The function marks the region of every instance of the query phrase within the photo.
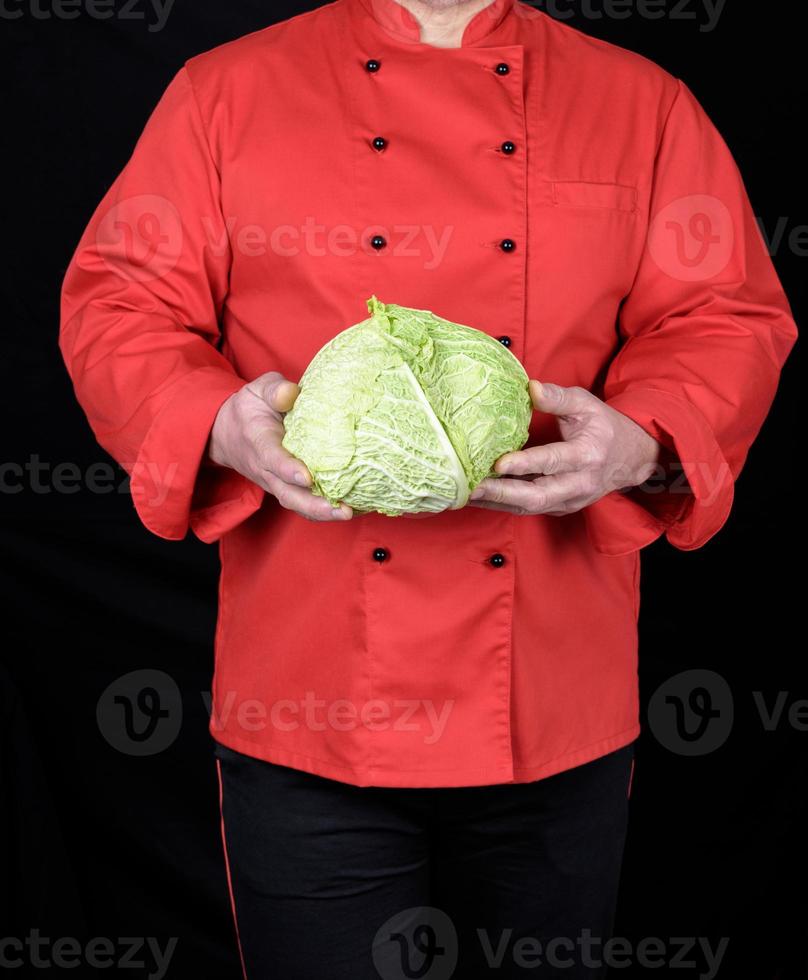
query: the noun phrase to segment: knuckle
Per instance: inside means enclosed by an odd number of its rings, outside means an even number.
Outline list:
[[[598,445],[592,448],[592,465],[600,469],[600,468],[604,467],[607,461],[607,453],[604,446]]]
[[[582,449],[582,459],[585,466],[598,468],[603,466],[606,461],[606,451],[602,444],[592,442],[585,445]]]
[[[581,496],[589,498],[599,496],[601,486],[601,482],[593,477],[589,477],[584,483],[581,489]]]
[[[258,463],[261,468],[278,474],[281,457],[277,446],[267,433],[263,432],[255,438],[253,445],[254,450]]]
[[[252,382],[252,392],[268,403],[274,389],[283,378],[278,372],[272,371],[261,375]]]
[[[582,397],[587,395],[589,393],[583,387],[576,385],[570,387],[569,390],[575,397]]]
[[[486,492],[486,497],[489,501],[497,503],[502,503],[504,499],[504,492],[503,485],[500,480],[493,480],[490,484],[486,484],[484,488]]]
[[[545,492],[536,488],[533,493],[533,498],[531,502],[531,511],[534,513],[538,513],[546,509],[547,503],[547,496]]]
[[[292,504],[290,492],[284,486],[280,486],[275,491],[276,498],[281,507],[288,510],[294,509]]]
[[[596,492],[597,488],[601,485],[601,481],[599,475],[593,472],[586,472],[581,474],[578,492],[583,496],[588,496]]]

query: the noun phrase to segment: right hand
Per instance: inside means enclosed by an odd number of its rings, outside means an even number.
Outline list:
[[[287,380],[279,372],[269,372],[249,383],[228,398],[220,408],[212,427],[208,455],[216,465],[232,468],[255,483],[277,499],[281,506],[314,521],[349,520],[354,513],[345,503],[334,509],[325,498],[316,495],[311,491],[312,477],[305,465],[281,446],[284,435],[282,416],[291,409],[299,393],[299,386]]]

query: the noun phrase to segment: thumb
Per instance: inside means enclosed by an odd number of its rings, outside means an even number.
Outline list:
[[[281,413],[289,412],[293,406],[300,392],[299,385],[286,379],[281,378],[272,388],[268,401],[272,408]]]
[[[285,413],[291,410],[300,392],[299,386],[285,378],[278,372],[268,372],[257,379],[249,386],[254,394],[258,395],[270,408],[279,413]]]
[[[532,379],[529,383],[529,392],[535,409],[544,413],[559,416],[573,416],[586,414],[591,410],[593,396],[583,388],[575,387],[565,387],[550,383],[543,383]]]

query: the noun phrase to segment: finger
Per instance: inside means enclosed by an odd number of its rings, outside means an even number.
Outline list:
[[[540,516],[568,516],[582,509],[592,503],[590,499],[576,497],[572,499],[555,509],[543,510]],[[520,507],[515,507],[504,504],[499,504],[484,500],[471,500],[468,506],[508,513],[518,516],[539,516]]]
[[[471,496],[474,501],[486,501],[518,508],[527,513],[542,513],[563,507],[567,503],[583,495],[579,474],[564,474],[566,475],[541,477],[532,481],[504,478],[490,478],[482,481]]]
[[[252,382],[247,386],[249,390],[260,398],[275,411],[282,414],[291,410],[300,391],[299,386],[287,379],[278,372],[268,372]]]
[[[559,385],[530,380],[529,385],[529,392],[535,409],[544,413],[564,417],[585,415],[591,412],[598,400],[591,393],[580,387],[563,387]]]
[[[519,516],[525,516],[527,512],[524,509],[510,506],[505,504],[499,504],[483,499],[470,499],[468,506],[475,507],[482,509],[490,510],[513,514]]]
[[[266,483],[269,490],[282,506],[312,520],[319,521],[350,520],[353,515],[352,509],[343,503],[334,508],[325,498],[315,495],[311,491],[284,482],[272,474],[267,474]]]
[[[286,379],[282,379],[272,389],[269,401],[270,406],[280,413],[286,413],[290,411],[294,404],[300,392],[300,388],[297,384]]]
[[[284,482],[306,488],[310,488],[313,482],[310,472],[305,464],[290,453],[282,445],[284,430],[282,422],[276,419],[268,418],[261,423],[261,428],[255,440],[256,465],[261,472],[275,475]]]
[[[585,455],[579,444],[571,441],[552,443],[506,454],[496,461],[495,469],[498,474],[512,476],[523,475],[551,475],[572,472],[583,468],[585,464]]]

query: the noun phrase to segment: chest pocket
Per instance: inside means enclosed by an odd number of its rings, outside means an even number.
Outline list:
[[[627,184],[586,180],[563,180],[541,179],[533,184],[539,204],[534,219],[529,225],[529,281],[543,285],[541,293],[544,315],[558,322],[569,322],[571,329],[579,330],[582,321],[591,322],[596,311],[602,311],[602,326],[613,340],[614,316],[621,299],[631,287],[644,237],[644,222],[637,188]]]
[[[550,182],[550,193],[552,204],[556,206],[629,212],[635,212],[637,208],[637,189],[631,186],[612,183],[562,180]]]

